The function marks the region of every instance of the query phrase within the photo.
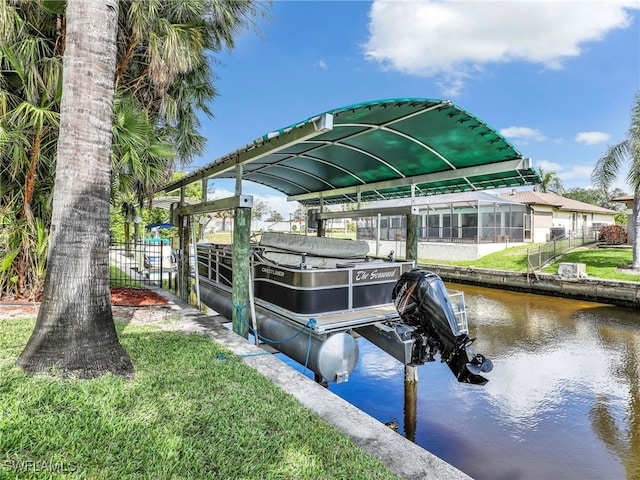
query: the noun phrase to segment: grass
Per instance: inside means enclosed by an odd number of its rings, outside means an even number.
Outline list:
[[[114,287],[121,287],[139,288],[143,288],[143,285],[136,281],[127,274],[120,269],[113,265],[110,265],[110,285]]]
[[[563,255],[558,261],[542,270],[547,273],[557,273],[558,265],[560,262],[573,263],[585,263],[588,277],[613,280],[640,281],[640,275],[634,275],[622,273],[617,271],[617,267],[631,264],[632,260],[632,251],[629,249],[605,248],[580,248]]]
[[[233,243],[232,232],[230,231],[222,231],[218,232],[212,233],[206,235],[206,240],[207,242],[223,244],[229,244]]]
[[[117,324],[120,338],[136,366],[136,378],[129,380],[110,375],[87,381],[40,375],[27,376],[15,364],[16,357],[22,350],[34,326],[34,319],[0,320],[0,478],[145,479],[204,479],[397,479],[378,459],[366,454],[336,429],[303,407],[293,398],[207,337],[162,331],[152,327]]]
[[[632,253],[631,249],[609,248],[590,248],[584,247],[573,250],[562,256],[554,263],[542,270],[546,273],[557,273],[559,263],[585,263],[588,277],[613,280],[634,281],[640,281],[640,275],[634,275],[618,272],[617,267],[632,264]],[[512,247],[505,250],[484,256],[476,260],[460,261],[420,260],[420,263],[441,264],[514,271],[527,272],[527,249],[538,245]]]
[[[444,264],[475,267],[478,268],[488,268],[500,270],[527,271],[527,249],[538,246],[538,244],[515,246],[501,251],[486,255],[478,259],[473,260],[457,261],[427,260],[420,259],[419,263]]]

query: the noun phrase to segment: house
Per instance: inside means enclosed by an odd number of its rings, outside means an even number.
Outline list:
[[[518,191],[514,189],[510,192],[499,194],[500,197],[509,199],[522,204],[526,206],[526,216],[525,220],[526,228],[531,231],[531,241],[535,243],[546,242],[557,236],[566,235],[580,236],[587,235],[595,235],[598,229],[603,226],[615,224],[615,215],[619,212],[594,205],[566,198],[554,193],[537,192],[532,190]]]
[[[601,226],[614,224],[615,211],[566,198],[550,193],[513,190],[509,193],[495,194],[482,191],[415,197],[412,202],[419,209],[418,257],[434,260],[471,260],[518,244],[531,243],[542,243],[561,235],[594,235]],[[406,216],[381,216],[357,219],[357,238],[369,241],[371,249],[377,255],[387,255],[392,249],[397,256],[403,257],[405,249]],[[393,201],[375,202],[366,208],[407,206],[411,204],[411,198]]]

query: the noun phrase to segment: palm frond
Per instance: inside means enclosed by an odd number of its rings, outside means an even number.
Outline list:
[[[617,177],[622,165],[626,162],[629,151],[629,142],[626,140],[614,145],[609,146],[605,154],[597,161],[591,176],[592,184],[597,187],[607,192]]]

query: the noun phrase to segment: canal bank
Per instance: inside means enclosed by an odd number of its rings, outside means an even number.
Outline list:
[[[215,315],[206,315],[195,308],[180,300],[163,289],[150,288],[171,302],[173,312],[181,318],[172,323],[172,329],[189,334],[194,333],[206,335],[237,355],[247,364],[272,381],[286,392],[296,398],[300,403],[346,435],[362,450],[380,459],[394,473],[403,479],[412,480],[470,480],[470,477],[443,460],[411,441],[304,375],[235,333],[224,325],[230,321],[225,318]]]
[[[522,292],[563,297],[613,305],[627,308],[640,309],[640,282],[606,280],[594,278],[561,278],[558,274],[536,273],[528,273],[489,269],[435,264],[420,264],[420,266],[439,275],[444,281],[517,291]]]

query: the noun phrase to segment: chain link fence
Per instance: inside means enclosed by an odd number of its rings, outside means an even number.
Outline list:
[[[594,229],[588,233],[581,236],[563,235],[556,236],[549,242],[537,247],[527,249],[527,259],[528,271],[538,271],[552,263],[560,256],[569,251],[587,244],[591,244],[596,242],[598,238],[598,230]]]

